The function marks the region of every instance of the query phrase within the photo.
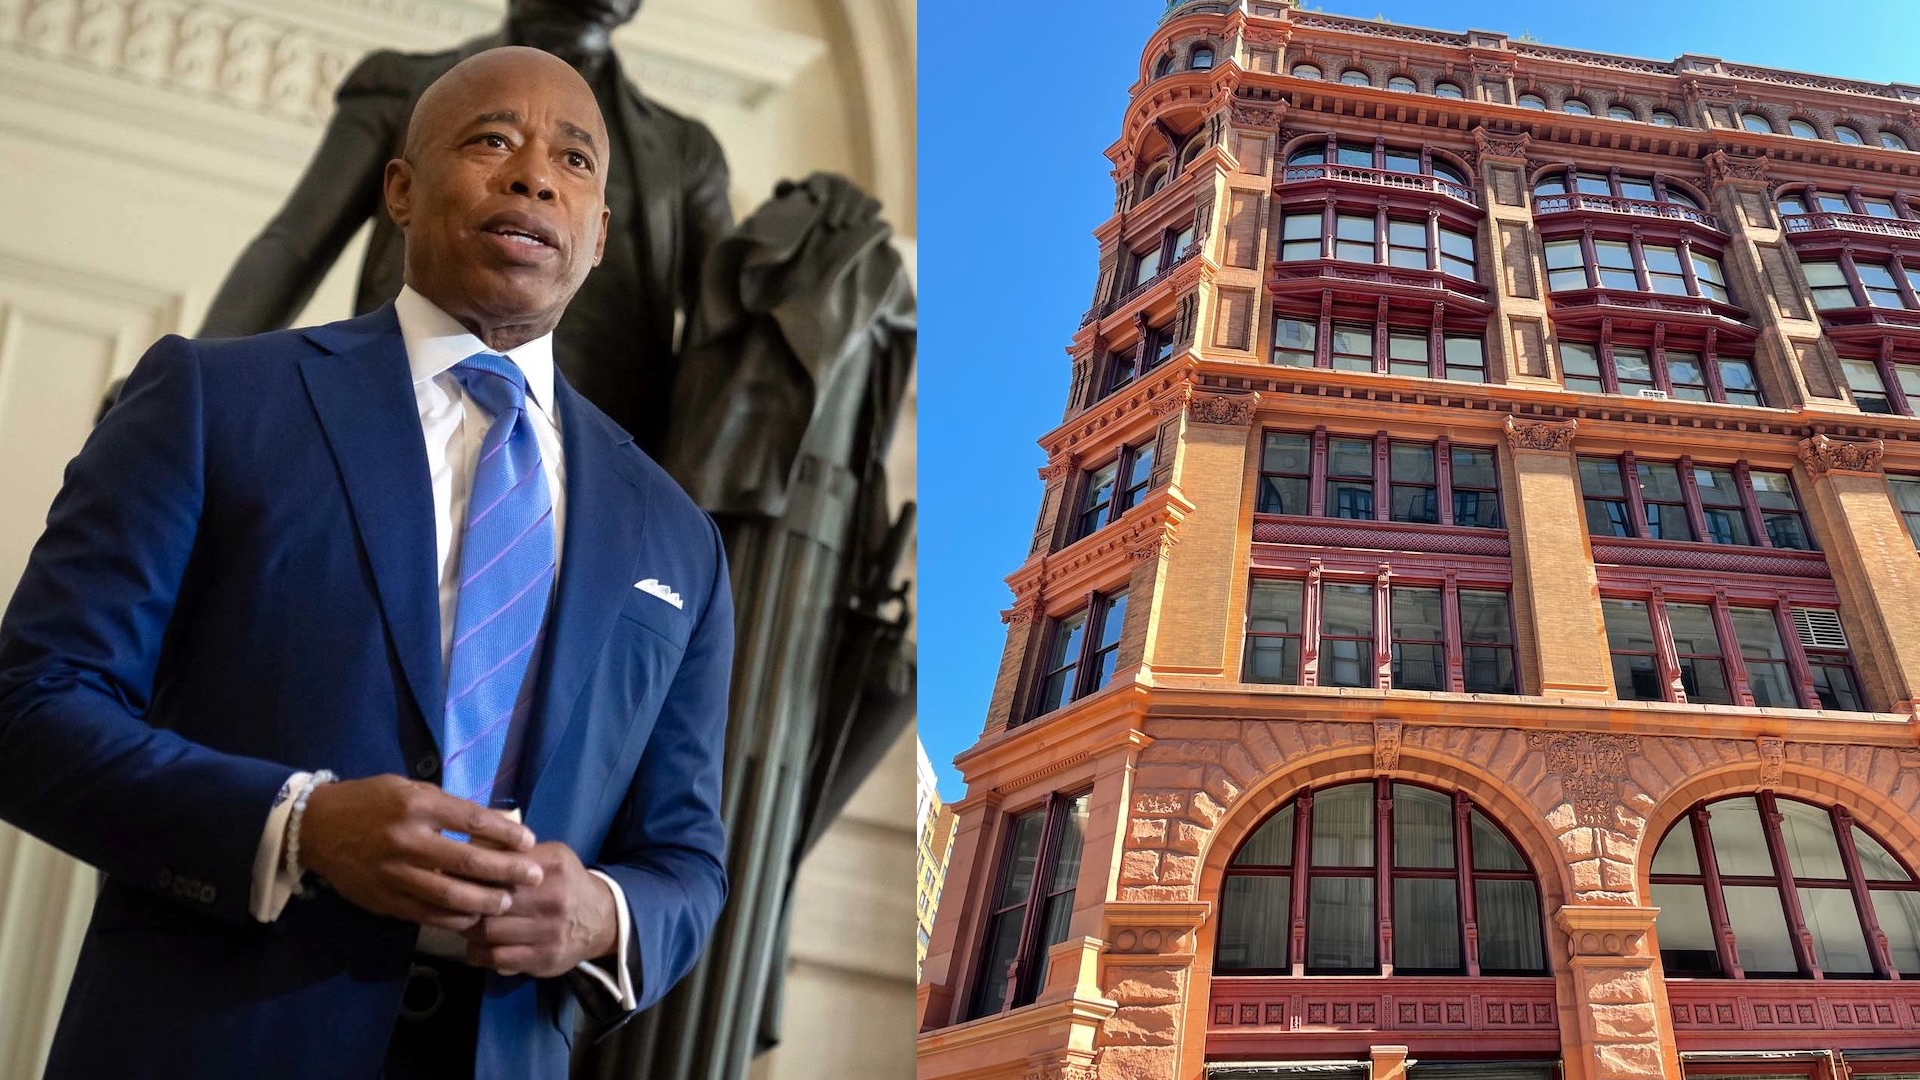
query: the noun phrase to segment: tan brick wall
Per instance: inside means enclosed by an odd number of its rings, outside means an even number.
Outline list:
[[[1244,543],[1238,527],[1243,497],[1242,480],[1250,438],[1249,427],[1193,423],[1187,421],[1176,467],[1176,483],[1196,508],[1179,526],[1177,544],[1156,600],[1157,624],[1148,653],[1153,668],[1221,674],[1226,666],[1227,632],[1224,619],[1232,594],[1244,586],[1234,575],[1235,556]]]
[[[1533,659],[1528,664],[1537,671],[1536,692],[1550,694],[1598,694],[1611,697],[1613,690],[1595,571],[1586,532],[1583,506],[1572,453],[1556,451],[1512,450],[1506,457],[1512,464],[1508,500],[1510,534],[1515,555],[1514,588],[1517,606],[1523,606],[1527,617],[1519,622],[1524,635],[1530,627]]]

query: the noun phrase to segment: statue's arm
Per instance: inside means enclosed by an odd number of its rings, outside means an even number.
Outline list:
[[[364,222],[381,209],[383,170],[404,122],[409,97],[401,55],[385,52],[368,55],[346,78],[336,96],[336,107],[318,148],[286,204],[240,255],[213,299],[198,336],[238,336],[285,327],[302,310],[339,255]]]

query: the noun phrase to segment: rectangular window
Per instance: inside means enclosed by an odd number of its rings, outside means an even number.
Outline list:
[[[1111,355],[1110,366],[1104,393],[1111,393],[1133,380],[1139,372],[1139,362],[1143,350],[1148,347],[1148,342],[1143,339],[1138,348],[1115,352]]]
[[[1920,479],[1895,477],[1888,476],[1887,482],[1894,506],[1899,513],[1917,549],[1920,549]]]
[[[1678,248],[1649,244],[1644,244],[1642,248],[1650,287],[1653,292],[1674,295],[1689,295]]]
[[[1373,672],[1374,654],[1373,588],[1367,585],[1325,584],[1321,589],[1320,686],[1369,687],[1375,685]]]
[[[1057,814],[1051,865],[1041,877],[1046,886],[1037,898],[1041,906],[1036,925],[1036,937],[1029,950],[1027,968],[1015,1001],[1016,1006],[1031,1003],[1044,986],[1049,962],[1048,949],[1067,939],[1088,824],[1090,792],[1067,801]]]
[[[1665,605],[1669,626],[1679,663],[1683,687],[1688,701],[1693,703],[1731,705],[1733,701],[1722,650],[1714,623],[1712,609],[1710,605],[1670,602]]]
[[[1565,387],[1569,390],[1597,393],[1604,392],[1597,350],[1592,345],[1564,341],[1560,342],[1560,355]]]
[[[1337,146],[1335,160],[1338,165],[1361,168],[1373,168],[1375,163],[1372,145],[1358,145],[1347,143],[1342,143]]]
[[[1072,533],[1072,539],[1077,540],[1092,534],[1110,520],[1119,462],[1110,462],[1085,474],[1083,481],[1081,504]]]
[[[1315,365],[1316,356],[1317,320],[1280,317],[1275,321],[1273,363],[1284,366],[1311,367]]]
[[[1719,544],[1752,545],[1756,543],[1747,525],[1742,496],[1731,469],[1714,467],[1697,467],[1693,470],[1696,490],[1699,494],[1708,540]]]
[[[1304,515],[1309,513],[1308,491],[1310,482],[1311,459],[1310,438],[1304,435],[1268,433],[1265,438],[1261,462],[1261,478],[1256,508],[1258,513]]]
[[[1390,519],[1396,521],[1427,523],[1439,523],[1438,487],[1433,444],[1394,442],[1389,447]]]
[[[1747,360],[1720,358],[1717,362],[1726,401],[1730,404],[1760,406],[1763,402],[1752,363]]]
[[[1576,189],[1579,193],[1603,196],[1611,196],[1612,188],[1608,173],[1581,172],[1576,174]]]
[[[1557,240],[1548,242],[1544,245],[1550,291],[1563,291],[1589,288],[1588,274],[1580,240]]]
[[[1283,217],[1281,246],[1279,257],[1281,261],[1305,261],[1321,259],[1323,214],[1317,212],[1310,214],[1290,214]]]
[[[1032,714],[1037,717],[1058,709],[1078,696],[1080,665],[1085,644],[1088,612],[1084,609],[1063,617],[1055,622],[1049,645],[1048,662]]]
[[[1756,706],[1798,708],[1801,704],[1795,690],[1785,646],[1780,637],[1774,610],[1770,608],[1729,607],[1729,616],[1745,666],[1750,689]]]
[[[1367,785],[1353,785],[1322,792],[1314,800],[1309,851],[1313,868],[1348,869],[1350,874],[1316,872],[1309,877],[1306,969],[1308,974],[1347,974],[1377,971],[1378,928],[1375,913],[1374,839],[1375,803],[1372,790]]]
[[[1904,305],[1900,290],[1887,266],[1875,263],[1856,261],[1855,269],[1870,306],[1888,309],[1901,309]]]
[[[1656,198],[1653,186],[1650,180],[1641,178],[1623,177],[1620,180],[1620,191],[1623,198],[1645,202],[1653,202]]]
[[[1328,440],[1327,469],[1324,500],[1324,513],[1330,517],[1366,520],[1374,520],[1373,471],[1373,441],[1369,439],[1332,438]]]
[[[1181,229],[1172,233],[1172,241],[1168,248],[1169,258],[1176,261],[1193,245],[1195,237],[1195,229],[1191,224]]]
[[[1438,691],[1446,689],[1446,652],[1441,589],[1428,587],[1410,587],[1395,585],[1390,588],[1392,616],[1391,637],[1392,670],[1390,683],[1394,688]]]
[[[1763,527],[1773,547],[1797,550],[1811,550],[1812,546],[1806,526],[1805,515],[1798,503],[1789,473],[1755,470],[1750,472],[1750,481],[1760,512]]]
[[[1004,856],[992,907],[986,922],[982,960],[967,1015],[970,1020],[1032,1003],[1045,983],[1049,948],[1067,939],[1086,836],[1091,793],[1074,796],[1049,798],[1048,805],[1010,819]],[[1018,960],[1017,977],[1012,1001],[1007,1000],[1008,970]],[[1030,921],[1029,910],[1037,905],[1039,910]]]
[[[1655,646],[1647,605],[1644,601],[1602,598],[1602,605],[1617,698],[1624,700],[1663,700],[1655,656]]]
[[[1823,192],[1816,192],[1816,202],[1819,210],[1823,212],[1850,215],[1854,212],[1847,196]]]
[[[1120,460],[1121,465],[1119,495],[1112,515],[1117,518],[1136,505],[1150,488],[1156,446],[1150,442],[1138,447],[1123,450]]]
[[[1148,332],[1146,355],[1146,370],[1152,370],[1170,360],[1176,351],[1178,342],[1171,325],[1160,327],[1150,328]]]
[[[1802,265],[1816,308],[1823,310],[1857,307],[1850,287],[1839,263],[1831,261],[1806,261]]]
[[[1594,244],[1600,287],[1619,290],[1638,291],[1639,285],[1633,262],[1630,245],[1625,241],[1595,240]]]
[[[1475,527],[1500,528],[1502,520],[1499,501],[1496,467],[1493,450],[1455,446],[1450,448],[1453,519],[1455,525]]]
[[[1448,334],[1444,341],[1445,379],[1454,381],[1486,383],[1486,363],[1483,343],[1480,337],[1476,336]]]
[[[1158,274],[1161,263],[1161,251],[1157,247],[1134,255],[1134,271],[1132,277],[1133,286],[1137,288],[1151,280]]]
[[[1388,220],[1388,261],[1391,266],[1415,269],[1428,269],[1428,245],[1426,225],[1422,222]]]
[[[1109,683],[1116,670],[1118,653],[1124,626],[1128,595],[1122,591],[1095,601],[1094,608],[1098,615],[1097,633],[1089,639],[1089,649],[1086,663],[1087,673],[1080,696],[1094,692]]]
[[[1440,232],[1440,269],[1448,275],[1469,280],[1476,279],[1475,239],[1472,235],[1441,227]]]
[[[1643,348],[1615,345],[1611,351],[1614,370],[1620,394],[1635,395],[1639,389],[1655,389],[1654,373],[1649,353]]]
[[[1899,216],[1891,200],[1885,198],[1863,197],[1861,201],[1868,216],[1886,219],[1895,219]]]
[[[1845,378],[1856,405],[1862,413],[1891,414],[1895,412],[1890,394],[1881,376],[1878,366],[1871,361],[1848,359],[1842,359],[1841,364]]]
[[[1430,373],[1429,349],[1427,335],[1423,332],[1399,330],[1390,330],[1388,337],[1388,370],[1390,374],[1413,377],[1427,377]]]
[[[1664,354],[1671,396],[1677,399],[1700,401],[1712,400],[1704,366],[1698,353],[1676,350],[1667,350]]]
[[[1375,263],[1375,217],[1342,214],[1337,216],[1335,233],[1334,258],[1352,262]]]
[[[1373,327],[1365,324],[1335,323],[1332,328],[1330,347],[1331,366],[1336,370],[1359,371],[1373,371]]]
[[[1421,174],[1421,155],[1417,152],[1391,149],[1387,149],[1384,153],[1385,168],[1389,171],[1412,175]]]
[[[1686,509],[1686,501],[1676,465],[1669,463],[1637,462],[1636,469],[1647,523],[1648,539],[1695,540]]]
[[[1805,652],[1821,709],[1864,712],[1866,708],[1859,694],[1853,672],[1848,642],[1837,612],[1831,609],[1804,608],[1794,607],[1790,612],[1799,641]]]
[[[1296,685],[1300,680],[1299,667],[1302,641],[1303,581],[1259,579],[1253,582],[1249,602],[1246,654],[1242,679],[1248,683]]]
[[[1513,657],[1514,647],[1508,596],[1507,592],[1463,589],[1458,595],[1460,609],[1462,654],[1466,691],[1470,693],[1494,693],[1509,694],[1517,692]]]
[[[1008,971],[1021,952],[1020,947],[1027,906],[1032,897],[1041,845],[1045,835],[1046,813],[1043,808],[1015,817],[1008,822],[1007,843],[992,907],[986,919],[982,960],[968,1014],[969,1019],[999,1013],[1007,1005]]]
[[[1628,503],[1628,497],[1623,484],[1620,463],[1612,458],[1582,457],[1577,459],[1588,530],[1591,535],[1603,536],[1630,537],[1635,535]]]
[[[1722,303],[1730,303],[1730,294],[1727,288],[1724,274],[1719,259],[1696,252],[1690,255],[1700,293],[1704,297]]]

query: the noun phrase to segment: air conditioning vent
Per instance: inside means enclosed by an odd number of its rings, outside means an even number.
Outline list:
[[[1792,610],[1792,619],[1803,647],[1827,649],[1848,649],[1848,643],[1836,611],[1828,609],[1810,609],[1797,607]]]
[[[1665,391],[1652,388],[1642,388],[1637,391],[1637,396],[1644,399],[1661,400],[1668,400],[1669,394]]]

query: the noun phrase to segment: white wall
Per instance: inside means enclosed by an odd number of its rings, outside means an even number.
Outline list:
[[[373,47],[441,49],[499,25],[499,0],[0,0],[0,328],[0,596],[9,596],[68,460],[83,440],[101,392],[160,334],[196,328],[229,263],[283,200],[319,135],[335,85],[355,59]],[[913,233],[913,9],[910,0],[648,0],[637,20],[615,37],[625,62],[645,91],[713,126],[732,163],[735,208],[743,214],[764,199],[778,179],[822,168],[842,172],[881,196],[903,236]],[[0,824],[0,1080],[38,1076],[91,900],[92,872]],[[876,918],[894,918],[877,899],[890,889],[905,898],[913,870],[910,840],[895,854],[875,848],[825,881],[804,884],[803,904],[825,889],[824,911],[875,902]],[[911,1012],[910,918],[900,917],[899,977],[877,958],[855,978],[821,977],[816,988],[844,994],[851,1006],[834,1014],[847,1043],[867,1040],[845,1025],[881,1016],[871,1001],[890,987]],[[303,323],[346,316],[359,247],[357,241],[311,303]],[[857,847],[890,812],[867,801],[867,817],[845,826]],[[838,931],[796,923],[796,956]],[[780,1079],[850,1074],[784,1066]],[[837,850],[839,833],[819,850]]]

